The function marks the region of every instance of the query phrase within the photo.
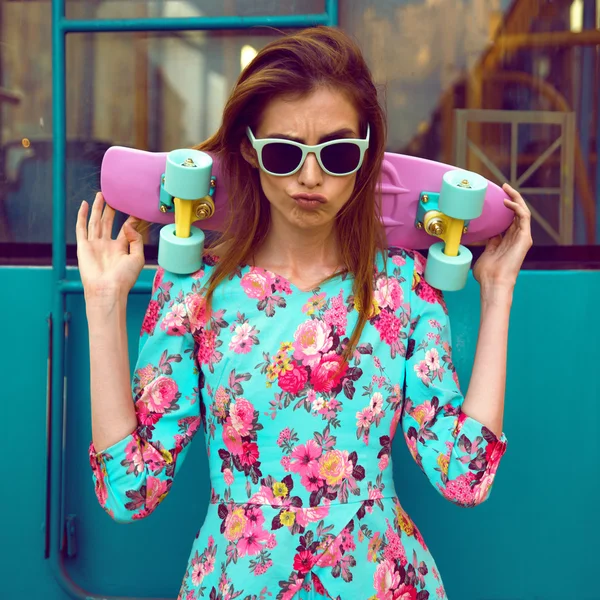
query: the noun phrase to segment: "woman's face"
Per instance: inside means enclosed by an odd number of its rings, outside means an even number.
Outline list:
[[[295,228],[306,229],[331,227],[337,214],[350,198],[356,181],[356,173],[344,176],[329,175],[321,169],[314,154],[310,153],[299,171],[289,176],[270,175],[259,168],[262,189],[271,206],[271,216],[273,227],[286,224]],[[358,112],[345,95],[331,88],[321,87],[303,98],[278,98],[271,101],[265,108],[262,119],[253,133],[256,138],[282,137],[310,145],[315,145],[333,138],[361,138]],[[250,148],[256,166],[256,156],[254,150]],[[308,195],[315,195],[313,201]]]

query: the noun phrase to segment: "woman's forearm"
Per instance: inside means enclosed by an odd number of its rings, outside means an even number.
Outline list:
[[[126,321],[126,296],[96,300],[87,300],[86,305],[89,333],[92,436],[95,449],[101,451],[119,441],[135,430],[137,426],[137,419],[132,399],[130,383],[130,369]]]
[[[481,311],[480,326],[471,378],[463,405],[463,412],[484,425],[499,437],[502,433],[506,377],[506,368],[509,318],[512,302],[513,288],[504,286],[490,287],[481,286]]]

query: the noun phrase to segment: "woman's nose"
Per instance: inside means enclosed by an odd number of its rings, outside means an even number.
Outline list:
[[[307,156],[302,168],[300,169],[298,179],[301,184],[307,187],[314,187],[322,183],[323,177],[323,172],[316,158],[315,154],[311,152]]]

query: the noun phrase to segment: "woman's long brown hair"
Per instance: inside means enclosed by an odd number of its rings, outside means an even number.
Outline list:
[[[210,278],[206,295],[209,312],[215,288],[242,264],[246,264],[265,239],[270,225],[270,206],[261,189],[258,172],[241,155],[241,145],[246,135],[246,126],[256,128],[267,104],[275,97],[306,95],[320,86],[326,86],[346,94],[358,111],[362,138],[370,125],[370,144],[357,178],[352,196],[336,217],[335,229],[344,266],[354,276],[353,291],[356,305],[363,308],[344,354],[347,359],[355,347],[368,318],[373,299],[373,282],[376,254],[384,248],[385,238],[381,221],[377,185],[384,153],[386,128],[384,115],[370,71],[357,44],[346,34],[335,28],[319,26],[288,35],[267,44],[242,72],[224,109],[222,124],[216,134],[195,148],[211,153],[219,160],[221,171],[227,177],[229,196],[229,218],[224,232],[213,246],[223,244],[224,250]]]

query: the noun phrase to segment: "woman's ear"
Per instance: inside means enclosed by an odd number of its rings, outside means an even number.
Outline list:
[[[248,139],[244,138],[241,143],[240,150],[243,157],[254,169],[259,167],[257,156],[254,149],[251,145]]]

